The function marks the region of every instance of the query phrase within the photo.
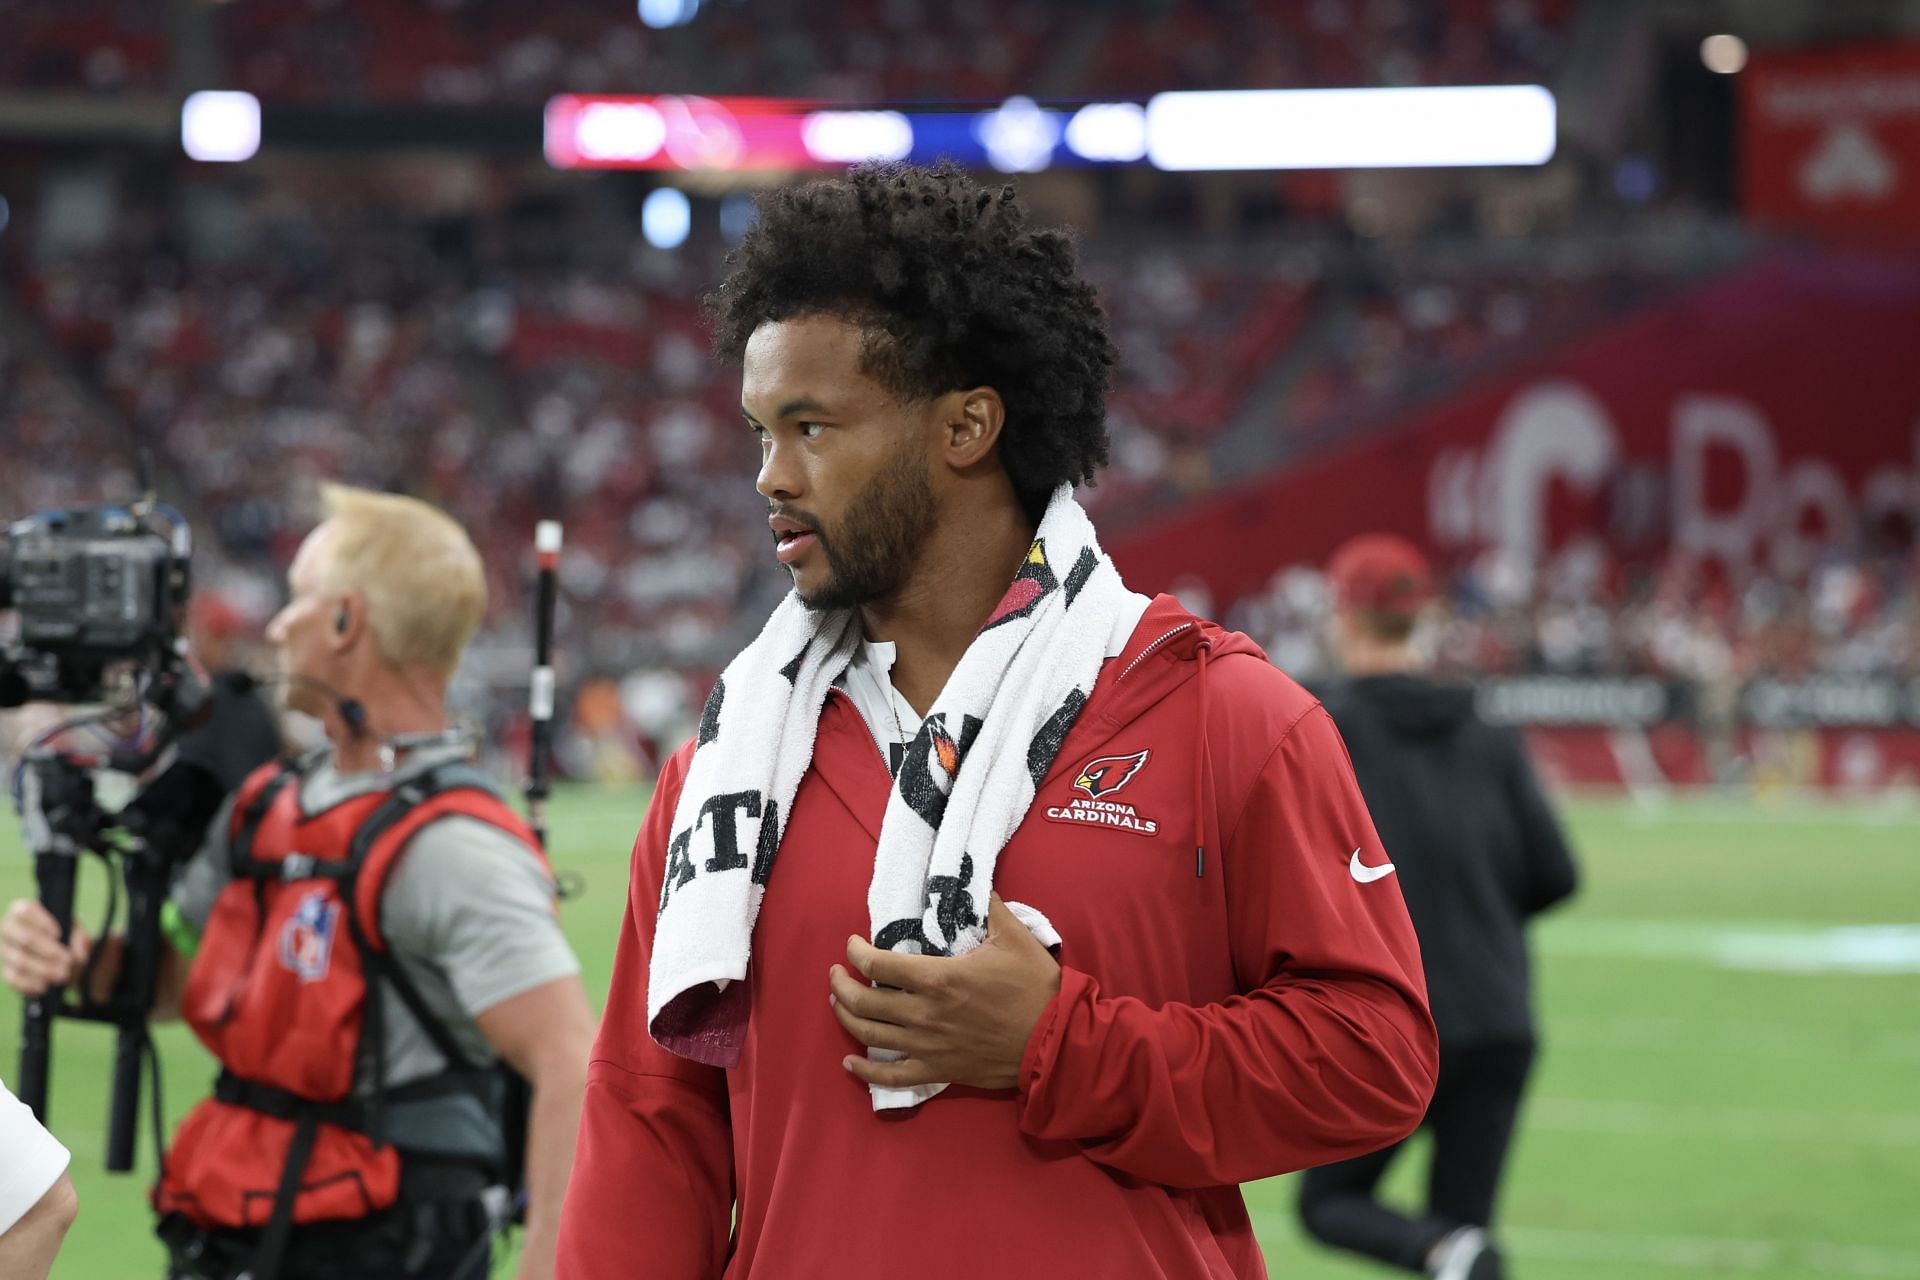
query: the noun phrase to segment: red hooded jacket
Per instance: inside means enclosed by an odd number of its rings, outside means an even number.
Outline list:
[[[606,1011],[594,1052],[559,1246],[563,1280],[906,1274],[921,1280],[1006,1275],[1250,1278],[1266,1273],[1237,1184],[1375,1150],[1415,1129],[1431,1094],[1437,1054],[1416,941],[1394,876],[1364,871],[1387,863],[1331,718],[1248,639],[1197,619],[1164,595],[1148,609],[1122,656],[1110,661],[994,872],[998,892],[1044,911],[1063,936],[1061,988],[1031,1035],[1016,1091],[954,1087],[910,1113],[878,1114],[840,1059],[859,1049],[831,1015],[826,979],[849,934],[867,932],[865,901],[890,775],[855,707],[836,691],[822,712],[812,766],[800,785],[753,939],[750,1018],[740,1065],[727,1071],[677,1058],[651,1041],[645,1024],[648,965],[669,829],[692,744],[667,762],[633,853],[631,890]]]

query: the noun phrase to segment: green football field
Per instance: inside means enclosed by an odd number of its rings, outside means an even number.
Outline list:
[[[1890,802],[1774,804],[1708,799],[1652,803],[1578,802],[1566,810],[1587,878],[1581,898],[1536,931],[1545,1043],[1503,1200],[1501,1234],[1522,1280],[1684,1280],[1713,1275],[1818,1278],[1920,1277],[1920,811]],[[144,1133],[140,1175],[111,1178],[101,1171],[109,1040],[103,1029],[68,1022],[57,1029],[52,1102],[54,1129],[73,1150],[83,1213],[53,1274],[60,1280],[112,1280],[161,1274],[142,1195],[153,1164]],[[645,802],[639,793],[574,789],[553,804],[556,864],[585,878],[586,890],[564,913],[596,1001],[604,996],[624,890],[626,851]],[[1247,1188],[1273,1276],[1342,1278],[1387,1273],[1330,1257],[1303,1242],[1293,1220],[1291,1178]],[[210,1065],[178,1026],[163,1029],[170,1122],[207,1086]],[[0,901],[29,892],[30,872],[10,821],[0,836]],[[16,1076],[18,1025],[12,1000],[0,1025],[0,1074]],[[1393,1194],[1411,1196],[1420,1184],[1417,1151],[1394,1170]]]

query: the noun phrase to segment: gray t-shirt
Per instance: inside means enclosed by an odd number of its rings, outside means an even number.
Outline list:
[[[473,1062],[486,1065],[496,1058],[473,1018],[511,997],[580,971],[553,912],[554,884],[520,841],[495,826],[464,815],[445,815],[420,827],[391,873],[381,896],[381,926],[391,951],[429,1008]],[[299,796],[302,813],[311,815],[371,791],[387,789],[434,766],[463,758],[465,750],[455,747],[413,753],[391,773],[342,774],[325,757],[307,771]],[[172,897],[186,922],[203,929],[216,897],[230,880],[227,833],[231,824],[231,798],[211,828],[207,841],[176,880]],[[435,1074],[446,1066],[445,1060],[396,994],[383,992],[387,1032],[386,1079],[390,1087]]]

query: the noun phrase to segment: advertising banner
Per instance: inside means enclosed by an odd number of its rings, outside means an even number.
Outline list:
[[[1739,78],[1743,205],[1750,217],[1760,222],[1847,237],[1920,239],[1920,43],[1888,43],[1756,56]]]
[[[1247,481],[1142,528],[1109,528],[1103,541],[1136,590],[1154,591],[1197,578],[1223,604],[1265,587],[1283,566],[1321,563],[1338,543],[1357,532],[1386,531],[1408,537],[1451,563],[1497,547],[1531,563],[1577,543],[1598,544],[1618,560],[1652,561],[1672,548],[1735,570],[1761,566],[1791,574],[1807,567],[1824,546],[1850,538],[1864,523],[1897,520],[1920,526],[1920,383],[1913,378],[1914,334],[1920,334],[1920,267],[1846,258],[1781,256],[1757,263],[1644,309],[1605,331],[1406,416],[1351,445]]]
[[[1703,701],[1692,683],[1652,679],[1544,675],[1488,678],[1475,683],[1476,709],[1489,722],[1520,726],[1648,727],[1671,722],[1695,722]],[[1764,678],[1748,681],[1732,704],[1736,722],[1759,729],[1812,728],[1920,728],[1920,679],[1822,676],[1795,680]]]
[[[1518,725],[1585,725],[1646,726],[1684,717],[1690,704],[1688,687],[1648,678],[1620,679],[1543,676],[1485,680],[1475,687],[1478,714],[1494,723]]]
[[[1911,727],[1855,728],[1742,729],[1716,751],[1693,727],[1674,724],[1647,731],[1561,725],[1527,729],[1524,736],[1533,763],[1544,780],[1555,787],[1646,792],[1707,786],[1715,782],[1762,792],[1778,789],[1860,793],[1892,788],[1920,790],[1920,730]],[[1718,755],[1722,761],[1718,777],[1709,762]]]

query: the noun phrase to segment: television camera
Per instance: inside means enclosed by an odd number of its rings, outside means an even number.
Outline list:
[[[71,993],[57,988],[25,1004],[18,1095],[45,1120],[53,1023],[57,1017],[107,1023],[117,1028],[105,1167],[121,1173],[132,1169],[142,1061],[154,1057],[147,1031],[161,957],[160,914],[175,863],[192,852],[226,792],[220,780],[186,764],[184,752],[119,811],[103,811],[94,788],[102,771],[143,778],[208,711],[214,694],[185,658],[183,623],[190,591],[191,532],[177,511],[150,498],[130,504],[75,507],[43,512],[12,523],[0,548],[0,607],[17,613],[16,634],[0,644],[0,708],[32,701],[95,709],[57,724],[30,742],[14,769],[12,791],[34,865],[40,900],[70,937],[78,869],[83,855],[96,855],[110,866],[109,926],[125,891],[126,947],[114,990],[103,999],[94,999],[91,963]],[[59,745],[89,729],[98,745],[88,748]],[[153,1121],[160,1122],[157,1086]]]

